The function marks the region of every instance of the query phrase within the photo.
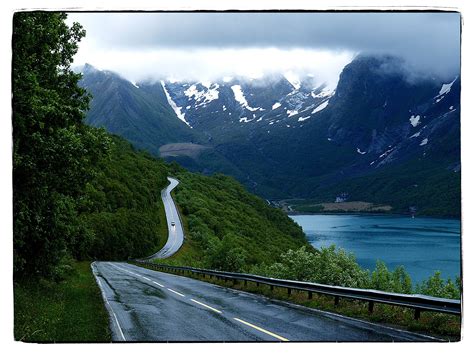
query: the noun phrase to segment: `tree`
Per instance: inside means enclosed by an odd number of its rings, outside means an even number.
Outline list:
[[[12,74],[13,88],[13,200],[14,234],[14,273],[51,275],[70,245],[78,245],[82,234],[76,211],[76,205],[83,193],[85,184],[93,177],[95,163],[106,153],[109,142],[104,133],[88,127],[83,123],[84,113],[88,109],[89,97],[83,89],[78,86],[80,75],[73,72],[70,67],[79,42],[86,32],[75,22],[70,28],[65,24],[66,13],[23,12],[15,14],[13,21],[13,70]]]

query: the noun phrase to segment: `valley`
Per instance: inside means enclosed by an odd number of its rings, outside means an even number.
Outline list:
[[[12,126],[12,175],[14,339],[18,342],[76,342],[345,341],[459,341],[463,322],[461,246],[460,82],[456,42],[461,16],[453,11],[435,13],[265,12],[71,12],[14,10],[12,40]],[[429,55],[442,63],[426,63],[427,43],[437,33]],[[386,27],[391,33],[378,33],[381,22],[399,25]],[[407,51],[384,43],[389,39],[400,42]],[[364,24],[376,25],[357,34]],[[404,25],[412,20],[408,37]],[[440,23],[449,25],[438,33]],[[424,31],[413,31],[421,23]]]
[[[83,74],[81,85],[94,95],[86,120],[91,126],[102,127],[129,140],[134,146],[170,161],[175,161],[193,171],[206,174],[223,173],[235,177],[251,191],[269,200],[294,199],[317,199],[319,203],[331,203],[339,193],[347,192],[351,200],[392,206],[392,212],[407,213],[414,207],[421,214],[444,216],[460,216],[460,161],[459,128],[460,79],[456,77],[446,80],[427,77],[413,79],[399,58],[388,56],[358,56],[343,69],[336,87],[329,87],[310,74],[300,77],[288,73],[268,75],[260,78],[225,77],[215,82],[184,82],[167,79],[133,84],[115,73],[99,70],[87,64],[80,69]],[[434,190],[450,203],[449,207],[435,206]]]

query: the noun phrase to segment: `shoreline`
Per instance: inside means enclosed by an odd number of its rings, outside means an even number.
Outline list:
[[[367,212],[361,211],[341,212],[337,212],[333,211],[329,212],[303,212],[293,211],[291,212],[284,212],[289,216],[319,215],[336,215],[369,216],[385,216],[402,217],[411,218],[410,214],[397,213],[385,212]],[[462,221],[462,216],[444,216],[422,215],[415,215],[414,219],[419,218],[447,219],[459,220]]]

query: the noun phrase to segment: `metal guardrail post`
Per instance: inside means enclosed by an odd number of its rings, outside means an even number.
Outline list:
[[[369,313],[373,313],[374,306],[374,302],[373,301],[369,301],[368,309]]]
[[[339,300],[340,300],[339,296],[335,296],[334,301],[334,306],[337,306],[339,304]]]
[[[415,320],[419,320],[421,315],[421,310],[418,308],[416,308],[414,314],[414,318]]]
[[[312,299],[313,298],[313,294],[312,291],[308,291],[308,299]]]

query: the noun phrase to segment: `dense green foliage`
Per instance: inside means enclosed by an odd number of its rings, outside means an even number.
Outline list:
[[[14,296],[15,317],[14,322],[14,336],[16,340],[31,342],[106,342],[111,340],[108,325],[109,318],[102,299],[100,291],[94,279],[89,262],[72,263],[68,267],[68,272],[64,280],[58,283],[44,280],[23,280],[14,284]]]
[[[275,261],[282,251],[297,248],[303,245],[308,245],[301,228],[282,212],[267,205],[265,201],[249,193],[237,182],[232,178],[222,175],[207,177],[179,170],[174,172],[181,182],[176,189],[176,200],[185,218],[188,228],[186,237],[188,245],[171,260],[171,262],[232,271],[244,271],[256,264]]]
[[[282,254],[279,261],[272,264],[255,266],[251,271],[254,273],[277,278],[288,279],[348,287],[365,288],[406,294],[417,293],[439,297],[460,299],[461,286],[459,277],[454,284],[450,278],[446,282],[441,278],[441,274],[437,272],[431,277],[420,285],[413,287],[410,277],[401,265],[391,272],[381,260],[377,262],[375,270],[371,273],[367,270],[362,269],[357,263],[354,255],[332,245],[328,247],[323,247],[316,251],[302,247],[296,250],[290,250]]]
[[[118,137],[114,137],[109,157],[105,158],[99,163],[97,176],[86,187],[86,195],[81,204],[81,220],[89,233],[87,241],[76,247],[76,257],[111,260],[122,260],[132,257],[143,257],[159,250],[166,241],[167,235],[166,222],[160,192],[168,184],[167,177],[167,168],[161,160],[156,160],[146,153],[135,151],[129,143]]]
[[[423,215],[461,217],[461,203],[460,199],[461,193],[460,173],[446,168],[441,164],[420,160],[413,160],[403,164],[387,168],[385,170],[362,177],[351,179],[317,191],[318,201],[323,202],[334,201],[335,197],[343,191],[348,191],[352,201],[367,201],[380,204],[387,204],[393,207],[392,213],[408,213],[410,205],[416,207],[418,214]]]
[[[17,13],[14,18],[13,101],[13,119],[14,249],[15,275],[35,275],[60,278],[61,260],[68,254],[78,259],[91,258],[116,259],[143,256],[154,251],[165,242],[167,232],[161,205],[160,191],[166,184],[167,171],[164,164],[143,153],[135,152],[129,144],[120,139],[113,139],[102,130],[92,128],[84,124],[84,111],[88,108],[89,96],[78,84],[80,77],[69,69],[79,41],[85,34],[80,25],[74,24],[70,29],[65,23],[66,15],[59,13],[32,13]]]
[[[415,291],[417,293],[425,294],[437,297],[449,298],[460,299],[461,295],[461,280],[458,276],[454,283],[450,278],[446,281],[441,278],[441,274],[438,270],[429,279],[424,281],[419,285],[416,286]]]
[[[65,23],[66,15],[61,13],[33,12],[15,14],[13,24],[13,199],[14,235],[14,273],[49,275],[54,274],[54,270],[70,245],[79,243],[84,231],[78,219],[76,207],[78,199],[83,195],[84,185],[93,177],[95,163],[107,152],[108,140],[102,131],[94,130],[83,124],[84,112],[87,108],[89,99],[84,90],[77,85],[80,76],[73,73],[70,69],[72,59],[77,50],[77,44],[85,34],[80,25],[75,23],[70,29]]]

